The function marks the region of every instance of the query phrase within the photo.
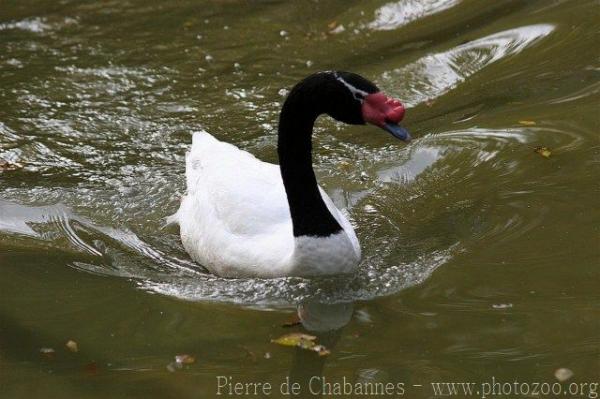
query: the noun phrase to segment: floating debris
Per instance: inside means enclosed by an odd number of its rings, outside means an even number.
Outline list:
[[[65,346],[72,352],[78,352],[78,346],[77,342],[73,341],[74,340],[70,340],[66,342]]]
[[[268,360],[269,359],[271,358],[271,353],[269,352],[265,352],[264,357],[264,358]]]
[[[555,371],[554,375],[556,379],[560,382],[564,382],[570,379],[574,375],[573,371],[567,368],[560,368]]]
[[[319,356],[326,356],[330,354],[331,353],[325,346],[321,345],[315,345],[311,348],[310,349],[318,353]]]
[[[338,162],[338,168],[345,172],[348,172],[352,170],[352,164],[346,161],[341,160],[341,161]]]
[[[175,361],[168,364],[167,363],[166,369],[170,372],[174,372],[178,370],[183,368],[184,365],[189,365],[195,363],[196,360],[194,356],[186,354],[182,354],[180,355],[176,355],[175,357]]]
[[[538,146],[534,148],[534,151],[543,157],[548,158],[550,157],[552,153],[550,149],[546,147],[542,146]]]
[[[316,336],[314,336],[302,333],[291,333],[280,337],[276,339],[271,340],[271,342],[284,346],[293,346],[312,351],[316,352],[320,356],[325,356],[330,354],[330,352],[327,348],[322,345],[319,345],[314,342],[316,340]]]
[[[192,364],[196,361],[195,357],[187,354],[181,354],[183,355],[179,355],[175,356],[175,362],[179,364],[186,365]]]
[[[46,347],[42,347],[39,351],[43,356],[50,359],[53,358],[56,352],[55,351],[53,348]]]
[[[314,336],[302,333],[290,333],[270,341],[276,343],[280,345],[287,346],[297,346],[303,342],[306,341],[312,342],[316,340],[316,336]]]
[[[525,126],[532,126],[536,125],[536,123],[535,121],[527,120],[519,120],[518,123]]]
[[[8,161],[3,159],[0,159],[0,172],[17,170],[23,168],[23,166],[21,163]]]
[[[492,308],[497,309],[506,309],[514,307],[512,303],[506,303],[504,304],[492,304]]]

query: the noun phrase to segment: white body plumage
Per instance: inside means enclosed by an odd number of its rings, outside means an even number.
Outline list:
[[[186,155],[186,170],[187,194],[183,197],[180,208],[171,220],[179,223],[183,246],[193,259],[215,274],[226,277],[257,277],[268,278],[284,276],[314,276],[354,272],[361,257],[359,242],[349,221],[335,206],[327,194],[319,189],[327,208],[343,229],[327,237],[305,236],[294,237],[292,220],[279,166],[260,161],[249,153],[216,139],[207,132],[194,132],[192,148]]]

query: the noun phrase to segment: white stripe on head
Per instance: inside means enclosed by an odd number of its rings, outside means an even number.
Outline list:
[[[336,73],[334,71],[334,77],[348,88],[351,92],[355,98],[362,101],[365,97],[369,95],[369,93],[365,91],[361,90],[350,84],[340,76]]]

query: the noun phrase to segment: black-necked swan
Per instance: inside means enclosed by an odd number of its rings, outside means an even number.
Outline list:
[[[278,125],[278,147],[279,165],[264,162],[228,143],[221,142],[205,131],[194,132],[191,149],[186,155],[186,171],[187,193],[182,199],[180,207],[171,220],[179,223],[182,244],[193,260],[204,266],[212,273],[225,277],[252,277],[269,278],[291,276],[305,277],[351,273],[357,269],[361,255],[359,242],[351,225],[342,212],[337,209],[327,194],[318,186],[312,165],[312,136],[313,124],[319,115],[326,114],[339,121],[349,124],[373,124],[406,141],[410,139],[408,132],[398,124],[404,116],[404,107],[399,101],[386,96],[371,82],[356,74],[339,71],[328,71],[313,74],[299,82],[290,92],[283,105]]]

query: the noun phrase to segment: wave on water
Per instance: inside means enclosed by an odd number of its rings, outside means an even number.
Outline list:
[[[5,200],[0,199],[0,242],[8,240],[79,254],[77,260],[70,263],[72,268],[102,276],[116,276],[131,279],[140,289],[192,301],[224,301],[246,305],[289,306],[310,299],[330,303],[364,300],[391,294],[424,281],[440,266],[464,249],[467,237],[497,234],[509,228],[520,231],[532,227],[517,217],[507,224],[481,223],[480,231],[473,233],[470,219],[478,216],[476,206],[456,195],[454,223],[463,227],[456,215],[463,211],[467,233],[462,237],[454,231],[439,237],[416,222],[409,226],[409,209],[413,211],[420,196],[437,195],[441,181],[456,186],[465,181],[475,184],[476,166],[487,165],[490,176],[501,177],[517,170],[518,162],[503,162],[499,154],[509,146],[530,144],[533,128],[497,129],[476,128],[425,135],[403,150],[393,149],[347,149],[347,157],[357,164],[356,173],[371,175],[355,189],[341,190],[337,197],[352,197],[347,202],[366,245],[365,258],[354,276],[332,278],[224,279],[210,274],[189,259],[182,247],[177,232],[155,228],[156,223],[175,203],[175,193],[182,188],[182,155],[187,144],[182,142],[180,132],[192,130],[195,123],[171,114],[197,111],[197,106],[176,103],[174,96],[154,109],[144,94],[149,90],[157,94],[169,91],[169,71],[118,67],[83,68],[74,66],[58,66],[61,85],[75,99],[72,113],[80,116],[85,110],[85,124],[72,126],[72,114],[59,121],[44,112],[56,102],[27,92],[18,97],[22,104],[40,110],[35,118],[22,119],[37,131],[46,132],[26,141],[0,121],[1,142],[8,147],[1,154],[5,159],[23,162],[28,173],[59,172],[80,180],[72,186],[40,185],[23,190],[11,185],[4,192]],[[410,106],[441,96],[490,64],[517,54],[554,31],[554,24],[535,24],[502,31],[420,58],[409,64],[383,73],[379,83],[402,98]],[[435,0],[420,2],[406,0],[387,4],[379,9],[369,27],[375,30],[388,30],[454,6],[459,0]],[[41,19],[35,23],[0,23],[0,29],[47,30]],[[225,93],[239,102],[262,96],[259,92],[231,90]],[[163,119],[147,117],[148,109],[156,110]],[[17,202],[39,203],[60,202],[47,206],[23,205]],[[96,220],[104,220],[104,225],[115,226],[125,220],[128,228],[106,227]],[[444,226],[448,204],[444,202],[440,217]],[[391,254],[400,247],[401,238],[408,249]],[[140,165],[130,166],[130,159],[137,159]],[[131,99],[128,93],[137,88],[138,92]],[[393,12],[399,5],[404,7],[402,13]],[[433,210],[423,216],[432,218]]]
[[[448,9],[460,3],[460,0],[403,0],[389,3],[382,6],[375,11],[375,19],[366,26],[371,29],[384,31],[387,30],[394,30],[411,22]]]
[[[150,245],[131,231],[100,226],[76,214],[64,205],[40,206],[27,206],[0,200],[0,231],[6,233],[0,239],[32,239],[42,245],[86,255],[84,259],[70,263],[73,268],[98,275],[122,277],[132,279],[141,289],[190,301],[213,301],[230,302],[244,305],[293,306],[308,299],[316,300],[322,303],[336,303],[370,299],[379,296],[392,294],[402,289],[422,282],[438,267],[451,257],[457,246],[418,257],[412,262],[385,267],[377,255],[365,259],[358,273],[354,276],[314,279],[294,278],[260,279],[225,279],[207,273],[198,265],[182,257],[167,255],[169,248],[159,249]],[[176,239],[173,234],[165,232],[169,238]]]
[[[447,51],[427,55],[403,67],[386,72],[381,76],[385,86],[392,88],[393,92],[400,93],[404,103],[409,106],[413,106],[440,96],[449,91],[477,72],[495,62],[521,52],[529,46],[551,33],[555,27],[549,24],[535,24],[503,31],[459,45]]]

